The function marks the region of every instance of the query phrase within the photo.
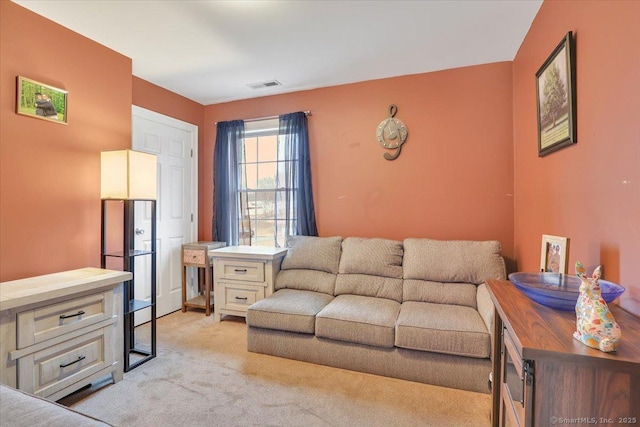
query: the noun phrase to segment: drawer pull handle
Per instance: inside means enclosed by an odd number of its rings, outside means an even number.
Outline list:
[[[246,273],[247,271],[247,269],[235,269],[234,272],[237,273]]]
[[[80,310],[82,311],[77,312],[79,313],[68,315],[61,315],[59,316],[61,320],[70,318],[80,316],[86,313],[85,312],[85,311]]]
[[[235,299],[239,300],[243,300],[244,301],[248,300],[248,297],[240,297],[236,296]]]
[[[85,359],[86,357],[82,355],[80,356],[79,356],[77,360],[64,364],[59,364],[60,368],[64,368],[79,362]]]

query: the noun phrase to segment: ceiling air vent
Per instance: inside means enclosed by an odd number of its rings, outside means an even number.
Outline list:
[[[277,86],[282,86],[282,85],[279,81],[275,80],[271,80],[269,81],[257,83],[249,84],[247,85],[253,89],[257,89],[270,87]]]

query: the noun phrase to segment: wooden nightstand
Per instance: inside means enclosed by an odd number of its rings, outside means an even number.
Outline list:
[[[213,260],[216,287],[214,291],[215,297],[214,317],[216,321],[220,320],[222,315],[232,315],[246,317],[247,308],[255,302],[272,294],[274,289],[275,276],[279,270],[282,259],[287,254],[287,249],[279,248],[243,246],[232,246],[212,251],[211,256]]]
[[[206,316],[210,316],[212,303],[211,299],[212,283],[212,275],[211,271],[212,265],[210,261],[210,252],[214,249],[225,247],[225,242],[217,242],[200,241],[182,245],[182,312],[186,312],[186,308],[195,308],[204,309]],[[198,296],[187,300],[186,273],[187,267],[194,267],[198,268]],[[199,279],[203,274],[204,280]]]

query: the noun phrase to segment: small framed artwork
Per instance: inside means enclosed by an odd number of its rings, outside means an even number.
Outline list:
[[[540,272],[567,273],[567,267],[569,243],[569,238],[542,234],[542,240],[541,253]]]
[[[567,34],[536,73],[536,81],[538,137],[538,156],[542,157],[563,147],[576,143],[576,96],[575,73],[575,50],[572,32],[568,32]]]
[[[67,109],[68,95],[67,91],[51,86],[20,76],[17,76],[17,89],[16,112],[19,114],[63,124],[67,124]]]

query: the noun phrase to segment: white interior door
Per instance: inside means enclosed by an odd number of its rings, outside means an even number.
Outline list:
[[[157,201],[156,278],[157,316],[161,316],[180,309],[182,299],[181,244],[197,241],[197,126],[138,107],[132,106],[132,150],[156,154],[158,162],[158,197]],[[137,202],[135,212],[136,238],[136,248],[151,249],[150,207],[148,203]],[[150,300],[150,256],[136,257],[135,274],[135,299]],[[150,320],[149,310],[142,310],[136,317],[136,324]]]

